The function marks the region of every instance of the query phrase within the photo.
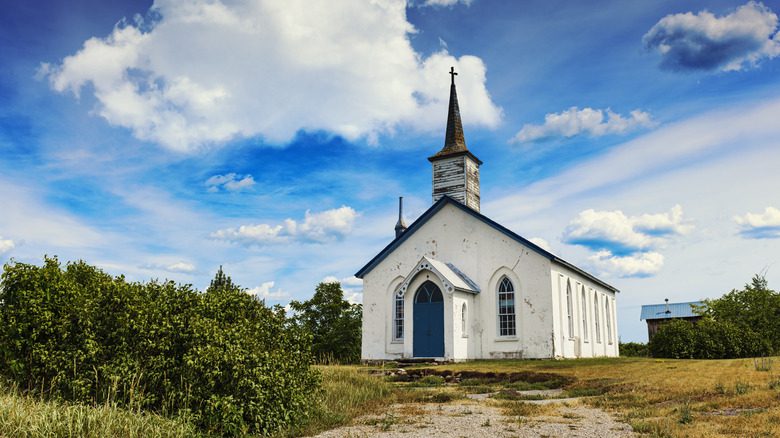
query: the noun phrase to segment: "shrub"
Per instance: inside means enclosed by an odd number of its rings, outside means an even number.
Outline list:
[[[647,357],[649,353],[647,344],[640,343],[634,342],[630,342],[626,343],[619,343],[619,350],[620,356],[633,357]]]
[[[653,357],[674,358],[694,358],[695,333],[692,324],[687,321],[676,319],[662,325],[649,343],[648,348]]]
[[[222,435],[272,432],[305,420],[318,396],[318,374],[310,368],[309,336],[290,324],[281,309],[269,309],[236,286],[220,271],[206,294],[171,282],[128,283],[122,276],[114,278],[83,262],[69,263],[63,270],[56,258],[46,258],[42,267],[17,262],[5,265],[0,286],[0,375],[14,382],[21,390],[74,402],[98,404],[110,403],[136,410],[146,410],[170,416],[187,415],[203,430]]]
[[[748,327],[742,327],[727,321],[716,321],[705,317],[694,325],[688,321],[680,320],[672,320],[662,326],[648,345],[653,357],[680,358],[717,359],[761,356],[769,353],[772,345]]]

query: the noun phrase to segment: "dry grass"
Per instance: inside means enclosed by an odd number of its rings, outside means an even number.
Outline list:
[[[43,402],[28,396],[21,395],[12,389],[2,388],[0,392],[0,437],[28,438],[71,437],[99,438],[108,437],[160,437],[181,438],[201,436],[193,426],[186,422],[167,419],[158,415],[135,413],[109,405],[94,407],[53,402]]]
[[[393,386],[380,377],[369,375],[364,367],[331,365],[316,367],[322,372],[322,395],[320,405],[309,423],[301,428],[285,432],[283,436],[304,436],[313,435],[322,431],[349,424],[357,417],[377,413],[397,400]]]
[[[457,371],[497,372],[506,373],[523,371],[555,373],[576,378],[575,382],[565,387],[569,396],[583,396],[584,403],[617,413],[619,418],[630,423],[635,431],[652,436],[708,437],[713,436],[780,436],[780,370],[759,371],[751,359],[719,360],[662,360],[646,358],[616,358],[612,359],[588,359],[557,361],[480,361],[443,365],[436,368]]]

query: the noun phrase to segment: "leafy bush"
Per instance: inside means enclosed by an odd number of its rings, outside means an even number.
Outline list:
[[[304,302],[292,301],[289,306],[296,313],[295,320],[302,330],[312,334],[312,351],[315,356],[322,364],[338,363],[353,363],[359,361],[361,352],[362,316],[362,306],[358,304],[352,304],[343,298],[344,293],[339,282],[323,282],[318,285],[312,298]]]
[[[630,342],[626,343],[619,343],[619,350],[620,356],[631,357],[645,357],[649,356],[648,345],[646,344],[634,342]]]
[[[310,337],[287,320],[282,309],[271,309],[242,291],[220,271],[209,289],[201,294],[191,288],[170,282],[128,283],[122,276],[114,278],[83,262],[68,263],[64,270],[56,258],[46,258],[42,267],[17,262],[5,265],[0,286],[0,374],[28,392],[75,402],[96,404],[111,403],[137,410],[147,410],[170,416],[187,415],[204,431],[224,435],[273,432],[306,420],[318,395],[318,374],[311,368]]]
[[[756,275],[743,289],[730,291],[720,298],[705,301],[706,307],[703,313],[714,320],[735,325],[741,331],[749,331],[756,336],[746,341],[746,348],[762,352],[768,350],[767,354],[775,354],[780,353],[780,293],[770,289],[766,280],[762,275]]]
[[[706,316],[695,324],[682,320],[673,320],[661,326],[649,345],[649,349],[653,357],[678,358],[718,359],[762,356],[770,351],[770,344],[762,339],[756,332],[746,327],[740,327],[729,322],[716,321]]]
[[[690,322],[678,319],[674,319],[662,325],[648,344],[648,349],[653,357],[674,358],[694,358],[695,334],[693,326]]]

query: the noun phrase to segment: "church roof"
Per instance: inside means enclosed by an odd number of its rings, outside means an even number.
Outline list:
[[[449,101],[449,106],[444,147],[434,155],[428,158],[430,162],[444,158],[461,155],[468,155],[480,164],[483,163],[469,151],[466,145],[464,133],[460,114],[454,78],[457,74],[451,69],[452,80]]]
[[[406,231],[390,243],[354,275],[361,279],[382,261],[437,213],[447,205],[450,204],[470,215],[512,239],[554,262],[574,271],[600,285],[618,293],[618,289],[568,262],[558,257],[489,218],[448,196],[444,195],[408,227]]]

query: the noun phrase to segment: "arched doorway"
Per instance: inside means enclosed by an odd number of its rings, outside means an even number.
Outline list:
[[[441,290],[432,281],[426,281],[416,290],[413,306],[413,357],[444,357],[444,305]]]

